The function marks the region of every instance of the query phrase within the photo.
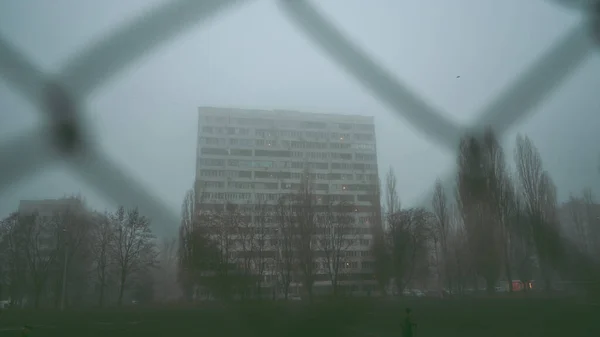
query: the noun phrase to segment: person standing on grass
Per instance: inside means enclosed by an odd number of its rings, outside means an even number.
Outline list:
[[[417,326],[417,324],[412,321],[411,309],[410,308],[406,308],[406,316],[402,324],[401,323],[402,331],[402,336],[405,337],[413,337],[413,328]]]

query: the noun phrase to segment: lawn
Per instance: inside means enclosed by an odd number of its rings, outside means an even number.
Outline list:
[[[296,302],[290,303],[259,303],[231,304],[226,307],[216,305],[191,308],[135,308],[77,311],[69,312],[35,311],[5,311],[0,316],[0,337],[19,336],[20,332],[13,329],[28,323],[34,327],[31,337],[108,336],[112,337],[131,336],[249,336],[264,337],[300,336],[305,337],[400,336],[399,324],[404,315],[404,307],[412,307],[414,319],[418,324],[415,337],[467,337],[471,336],[488,337],[542,336],[595,337],[600,336],[600,308],[564,299],[499,299],[474,299],[452,300],[416,299],[360,301],[354,300],[320,303],[309,305]]]

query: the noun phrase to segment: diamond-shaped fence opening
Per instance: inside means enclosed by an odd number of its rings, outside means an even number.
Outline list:
[[[56,160],[66,160],[75,173],[96,187],[101,194],[125,206],[137,206],[152,218],[157,235],[171,235],[178,222],[178,216],[161,203],[143,186],[110,159],[88,139],[89,133],[79,119],[87,98],[110,78],[145,54],[189,28],[246,1],[239,0],[175,0],[163,5],[119,28],[96,44],[79,53],[56,75],[45,74],[5,39],[0,36],[0,74],[16,91],[39,107],[39,112],[49,121],[45,126],[0,145],[0,190]],[[466,129],[439,112],[377,64],[361,49],[345,36],[307,0],[278,0],[279,8],[317,47],[384,103],[437,144],[451,151],[456,151],[454,145]],[[537,105],[592,53],[594,42],[600,41],[600,1],[564,1],[560,1],[584,12],[584,20],[560,39],[510,86],[485,107],[471,128],[476,130],[490,124],[500,137]]]

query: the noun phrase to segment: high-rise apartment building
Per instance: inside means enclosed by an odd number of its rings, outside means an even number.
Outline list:
[[[282,196],[292,193],[298,189],[303,175],[307,169],[312,178],[314,192],[317,197],[327,195],[330,200],[347,202],[354,205],[354,226],[358,234],[349,248],[345,252],[341,283],[348,292],[367,294],[374,290],[373,261],[370,255],[371,235],[370,220],[380,207],[373,205],[373,197],[378,181],[377,153],[373,117],[362,116],[307,113],[275,110],[271,111],[200,107],[199,114],[196,183],[197,199],[201,201],[200,209],[224,204],[228,202],[238,204],[276,203]],[[325,289],[330,284],[321,260],[317,262],[319,270],[314,290]],[[273,278],[265,274],[265,285]]]

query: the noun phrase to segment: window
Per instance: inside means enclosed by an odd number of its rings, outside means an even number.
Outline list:
[[[252,150],[248,149],[230,149],[229,154],[235,156],[252,156]]]
[[[200,176],[207,177],[220,177],[224,175],[224,171],[218,170],[201,170],[200,172]]]
[[[254,183],[250,182],[229,182],[228,185],[229,188],[244,189],[250,189],[254,188]]]
[[[352,160],[352,154],[348,153],[339,153],[333,152],[329,154],[331,158],[337,160]]]
[[[273,161],[254,161],[253,163],[253,167],[258,168],[269,168],[273,167]]]
[[[352,144],[352,149],[363,150],[375,150],[375,144]]]
[[[292,141],[291,143],[291,147],[294,148],[316,149],[324,149],[327,147],[327,143],[323,142],[318,142],[298,141]]]
[[[350,141],[350,134],[348,133],[332,133],[331,135],[331,139],[342,141]]]
[[[227,149],[217,148],[201,148],[201,155],[228,155],[228,151]]]
[[[372,161],[376,160],[376,156],[375,154],[357,153],[355,154],[356,160],[363,161]]]
[[[279,187],[279,183],[263,182],[258,182],[254,184],[254,187],[257,189],[264,189],[277,190]]]
[[[373,141],[374,139],[373,134],[355,134],[354,137],[355,140],[360,141]]]
[[[273,147],[277,146],[277,141],[275,140],[270,140],[266,139],[268,140],[256,140],[256,146],[267,147]]]
[[[245,168],[251,168],[253,164],[253,161],[247,160],[237,160],[232,159],[228,160],[228,166],[238,167]]]
[[[200,165],[203,166],[223,166],[225,165],[225,161],[224,159],[204,158],[200,158],[199,161]]]
[[[352,261],[354,262],[346,262],[344,265],[345,268],[350,269],[354,269],[358,268],[358,262],[356,261]]]
[[[223,188],[225,184],[223,183],[225,182],[209,181],[204,181],[203,183],[202,181],[202,186],[206,188]]]
[[[243,128],[229,127],[225,129],[227,130],[227,133],[229,135],[249,135],[249,129]]]
[[[375,264],[374,263],[373,261],[362,261],[361,263],[361,267],[364,269],[374,269]]]
[[[309,163],[309,169],[327,169],[329,168],[329,164],[327,163],[320,163],[313,162]]]
[[[202,132],[205,133],[212,134],[214,130],[213,131],[213,127],[206,126],[202,128]]]
[[[332,169],[352,169],[353,165],[349,163],[332,163],[331,166]],[[356,164],[355,165],[356,167]]]
[[[253,161],[247,160],[239,160],[239,167],[244,168],[249,168],[253,167]]]
[[[288,157],[292,156],[290,151],[282,150],[255,150],[255,156],[259,157]]]
[[[323,152],[308,152],[307,155],[308,158],[312,159],[327,160],[329,156],[329,153]]]
[[[225,199],[228,200],[232,201],[233,200],[247,200],[251,199],[252,194],[250,193],[225,193]]]
[[[316,131],[306,131],[305,134],[307,138],[326,139],[328,138],[328,134],[326,132]]]
[[[274,201],[279,200],[279,199],[282,195],[278,193],[257,193],[256,196],[257,200],[264,201]]]
[[[353,144],[345,143],[330,143],[330,148],[333,149],[350,149]]]
[[[327,200],[325,201],[342,202],[353,202],[354,200],[354,195],[338,194],[336,195],[332,195],[324,196]]]
[[[254,140],[252,139],[237,139],[234,138],[230,139],[230,145],[245,146],[254,146]]]
[[[314,184],[313,188],[318,191],[328,191],[329,189],[329,185],[327,184]]]
[[[358,195],[357,197],[357,201],[363,202],[367,202],[372,201],[372,196],[368,195]]]
[[[259,137],[266,138],[270,138],[275,137],[277,136],[277,132],[276,130],[258,129],[256,130],[255,131],[255,135]]]
[[[259,171],[255,171],[254,173],[254,177],[257,178],[277,179],[277,173],[273,172]]]
[[[200,142],[202,143],[200,144],[211,145],[224,145],[224,143],[225,139],[221,138],[209,137],[201,137]]]

